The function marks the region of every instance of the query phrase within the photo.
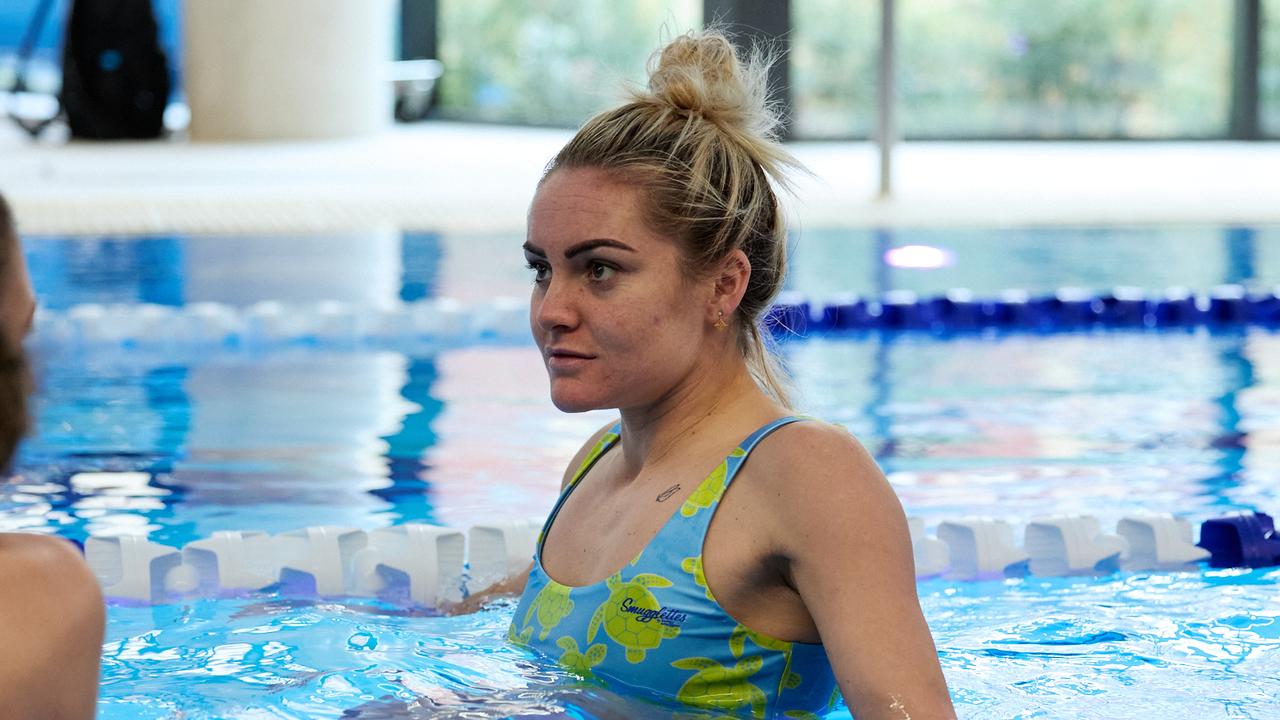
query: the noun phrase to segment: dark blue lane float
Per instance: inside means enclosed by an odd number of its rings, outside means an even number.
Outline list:
[[[1280,539],[1275,530],[1273,519],[1269,514],[1258,512],[1243,512],[1206,521],[1202,525],[1199,546],[1212,553],[1209,562],[1212,567],[1221,568],[1247,567],[1256,568],[1280,565]]]
[[[765,324],[778,337],[818,333],[863,330],[920,331],[943,333],[974,331],[988,328],[1042,332],[1096,328],[1151,328],[1207,326],[1213,328],[1245,325],[1280,326],[1280,287],[1269,293],[1251,293],[1239,285],[1222,285],[1202,294],[1175,287],[1153,296],[1137,288],[1121,287],[1100,294],[1076,288],[1063,288],[1051,294],[1034,296],[1019,290],[1007,290],[994,298],[976,298],[968,290],[952,290],[942,295],[923,298],[908,290],[890,291],[878,298],[846,296],[820,304],[796,297],[782,297],[766,314]]]

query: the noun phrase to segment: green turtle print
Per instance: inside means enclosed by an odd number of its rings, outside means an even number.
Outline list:
[[[681,507],[681,515],[685,517],[692,517],[702,510],[713,507],[722,497],[727,487],[726,481],[728,476],[728,459],[744,457],[747,453],[740,447],[735,447],[731,452],[726,460],[722,461],[702,482]]]
[[[577,641],[569,636],[562,636],[556,643],[564,652],[558,661],[566,668],[575,673],[588,678],[594,677],[590,670],[604,661],[607,653],[607,647],[603,644],[590,645],[585,653],[580,651]]]
[[[684,559],[681,564],[681,568],[686,572],[693,575],[695,583],[705,591],[706,598],[714,602],[715,599],[707,583],[702,563],[701,555],[690,557]]]
[[[794,646],[791,642],[776,639],[759,633],[740,624],[735,627],[730,636],[729,645],[735,659],[741,657],[745,651],[745,641],[749,638],[758,646],[764,649],[782,653],[785,659],[782,675],[779,686],[779,691],[786,689],[795,689],[802,684],[802,677],[791,670],[792,658]]]
[[[602,625],[610,638],[626,649],[625,658],[632,664],[643,662],[647,651],[658,647],[662,640],[677,637],[680,631],[678,626],[664,624],[662,616],[663,606],[648,588],[664,588],[674,585],[670,580],[655,574],[643,573],[633,576],[629,581],[622,581],[620,571],[607,579],[608,597],[595,611],[588,626],[587,643],[592,643]]]
[[[764,691],[749,682],[748,678],[760,670],[763,664],[762,657],[754,656],[740,660],[732,669],[711,659],[703,657],[686,658],[673,662],[671,666],[681,669],[698,671],[686,681],[677,692],[677,699],[687,705],[730,712],[746,706],[750,707],[753,718],[764,718],[768,699]]]
[[[508,629],[507,639],[510,643],[521,645],[528,645],[532,637],[534,629],[528,626],[523,632],[517,633],[515,629],[515,624],[514,619]]]
[[[572,613],[575,603],[570,599],[571,587],[560,584],[550,579],[547,584],[538,594],[530,605],[523,620],[524,629],[529,629],[531,621],[536,614],[536,618],[541,628],[537,638],[544,641],[551,631],[566,617]]]

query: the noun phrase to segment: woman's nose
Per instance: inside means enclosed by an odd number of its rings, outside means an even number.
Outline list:
[[[538,327],[545,331],[569,329],[575,327],[578,321],[578,314],[573,295],[573,289],[552,279],[548,281],[545,289],[540,295],[536,293],[533,299],[533,317]]]

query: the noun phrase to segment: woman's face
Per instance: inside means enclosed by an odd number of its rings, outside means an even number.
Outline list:
[[[564,169],[552,172],[541,185],[530,208],[525,256],[536,276],[531,301],[531,329],[548,370],[552,401],[564,412],[651,404],[673,390],[694,368],[707,335],[707,314],[713,291],[685,280],[681,270],[684,259],[675,242],[652,232],[644,223],[639,190],[615,181],[600,170]]]
[[[16,347],[30,330],[36,303],[23,256],[16,237],[0,237],[0,336],[12,346]]]

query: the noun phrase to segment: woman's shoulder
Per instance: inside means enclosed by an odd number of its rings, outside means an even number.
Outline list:
[[[604,425],[589,437],[569,462],[564,472],[561,489],[567,487],[582,465],[591,455],[597,446],[617,425],[620,420],[614,419]]]
[[[754,497],[766,526],[772,529],[783,555],[795,558],[814,552],[830,552],[832,547],[861,547],[868,536],[905,537],[905,522],[901,504],[895,492],[871,455],[854,436],[841,426],[814,420],[788,424],[775,432],[752,453],[751,484],[755,486]]]
[[[808,416],[796,416],[799,421],[788,423],[780,427],[761,443],[753,454],[760,454],[760,460],[792,467],[810,469],[831,465],[851,469],[867,465],[874,467],[874,461],[859,441],[843,426]]]
[[[883,493],[889,486],[873,457],[853,435],[842,426],[813,418],[806,418],[801,422],[793,422],[779,428],[759,444],[752,454],[753,475],[762,486],[786,505],[801,503],[808,505],[821,502],[822,498],[837,496],[846,498],[867,493]]]

